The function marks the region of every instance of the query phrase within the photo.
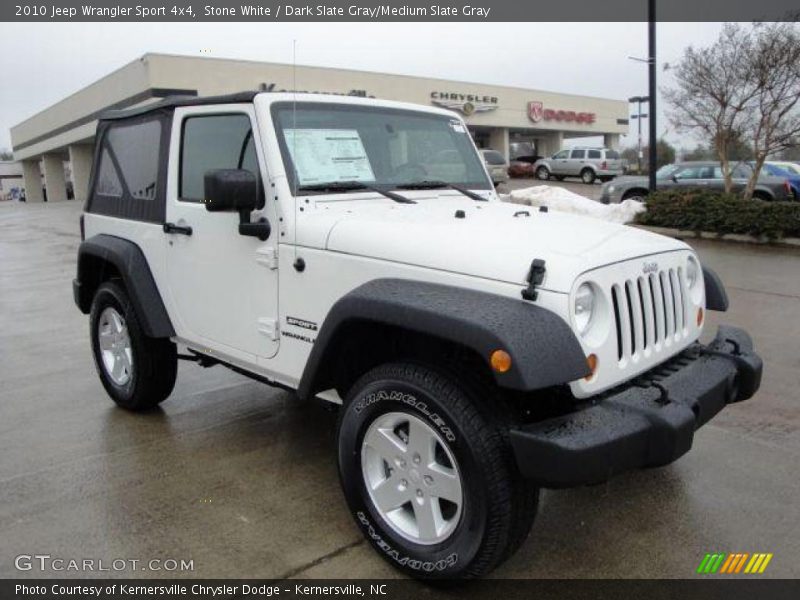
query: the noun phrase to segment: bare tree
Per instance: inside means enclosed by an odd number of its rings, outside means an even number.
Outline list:
[[[768,157],[775,156],[797,145],[800,140],[800,26],[796,23],[771,23],[754,25],[752,51],[749,62],[749,77],[755,85],[756,94],[748,104],[745,122],[745,132],[752,145],[755,162],[753,172],[743,193],[746,198],[751,197],[763,164]]]
[[[694,133],[697,137],[710,140],[722,167],[726,191],[730,192],[733,188],[730,161],[730,150],[741,138],[746,126],[747,111],[757,93],[756,85],[750,73],[750,58],[753,51],[753,32],[737,24],[727,23],[715,43],[707,48],[687,47],[679,63],[674,67],[675,87],[663,90],[664,96],[670,106],[668,118],[677,131]]]

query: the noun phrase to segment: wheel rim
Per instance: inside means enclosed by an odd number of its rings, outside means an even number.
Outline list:
[[[411,542],[427,545],[441,543],[452,535],[458,524],[463,509],[463,491],[458,466],[452,453],[438,433],[421,419],[407,413],[393,412],[379,416],[369,427],[362,442],[361,461],[364,482],[374,507],[394,531]]]
[[[131,343],[126,324],[124,319],[114,307],[107,307],[102,311],[98,323],[98,340],[104,369],[109,378],[117,385],[121,386],[126,384],[130,381],[133,370],[133,360]]]
[[[583,175],[583,181],[586,183],[591,183],[593,179],[591,172],[587,171],[585,171]]]
[[[549,172],[543,167],[537,171],[538,178],[541,180],[547,180],[549,177]]]

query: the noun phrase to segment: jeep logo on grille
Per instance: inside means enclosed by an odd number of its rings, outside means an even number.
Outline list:
[[[656,262],[645,262],[643,265],[643,273],[648,274],[648,273],[652,273],[658,271],[658,263]]]

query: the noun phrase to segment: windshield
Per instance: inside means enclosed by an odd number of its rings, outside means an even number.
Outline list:
[[[677,165],[672,164],[663,166],[657,170],[656,174],[656,178],[661,180],[665,179],[669,179],[680,167]]]
[[[342,182],[357,182],[391,189],[422,182],[436,181],[472,189],[492,189],[481,160],[474,149],[469,133],[460,120],[442,115],[380,107],[318,103],[296,103],[283,102],[274,104],[272,109],[279,143],[292,189],[319,189],[322,184]]]

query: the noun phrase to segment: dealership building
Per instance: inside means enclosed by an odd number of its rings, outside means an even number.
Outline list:
[[[67,171],[71,178],[76,199],[85,199],[92,162],[92,146],[98,117],[103,111],[146,104],[171,95],[207,96],[249,90],[321,92],[380,98],[450,108],[463,117],[479,147],[496,149],[509,158],[521,154],[549,155],[559,150],[566,139],[601,136],[606,147],[618,148],[620,136],[628,133],[628,102],[621,100],[554,93],[531,89],[349,70],[237,60],[155,54],[146,54],[13,127],[11,137],[15,159],[21,163],[28,201],[43,201],[42,181],[49,201],[67,199]]]

